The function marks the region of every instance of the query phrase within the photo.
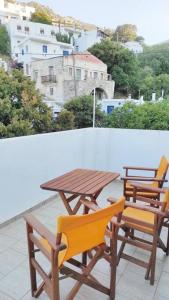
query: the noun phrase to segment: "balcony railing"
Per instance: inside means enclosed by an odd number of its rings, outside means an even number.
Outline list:
[[[56,75],[47,75],[45,76],[41,76],[41,82],[44,83],[50,83],[48,82],[52,83],[56,83],[57,82],[56,77]]]

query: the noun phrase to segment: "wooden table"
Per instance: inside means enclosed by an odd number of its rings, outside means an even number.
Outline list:
[[[59,192],[59,194],[69,214],[69,215],[73,215],[77,213],[79,209],[82,204],[81,199],[89,198],[92,201],[96,203],[96,200],[99,195],[104,187],[121,175],[118,173],[107,172],[91,170],[87,169],[76,169],[63,175],[53,179],[41,185],[41,188],[47,190]],[[71,208],[70,204],[75,198],[79,198],[75,204],[74,208]],[[71,196],[67,196],[66,194],[71,194]],[[85,210],[84,213],[88,213]]]

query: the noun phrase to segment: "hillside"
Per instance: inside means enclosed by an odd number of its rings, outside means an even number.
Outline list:
[[[42,5],[34,1],[31,1],[30,3],[29,1],[27,5],[35,7],[38,10],[45,11],[52,19],[54,23],[59,23],[68,26],[72,27],[76,26],[76,28],[83,29],[88,31],[89,30],[93,30],[97,28],[95,25],[83,22],[74,18],[70,16],[68,16],[64,17],[56,13],[50,8],[47,6]]]

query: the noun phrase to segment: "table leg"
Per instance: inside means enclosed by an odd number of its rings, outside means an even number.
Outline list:
[[[67,211],[69,215],[75,215],[79,209],[82,204],[81,205],[80,199],[82,198],[78,199],[78,200],[76,204],[73,209],[71,207],[69,203],[75,199],[79,197],[80,196],[75,194],[68,197],[66,197],[64,192],[59,192],[59,194],[62,200]]]

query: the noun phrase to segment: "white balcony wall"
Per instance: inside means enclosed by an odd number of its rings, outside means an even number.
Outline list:
[[[131,165],[153,167],[157,167],[160,159],[161,155],[166,155],[169,159],[169,131],[163,131],[136,130],[114,129],[97,129],[87,128],[89,129],[76,130],[23,137],[0,140],[0,185],[1,189],[0,206],[0,223],[5,221],[30,208],[39,203],[53,194],[52,192],[48,192],[40,189],[40,184],[75,168],[86,168],[121,172],[119,173],[123,174],[123,165]]]

